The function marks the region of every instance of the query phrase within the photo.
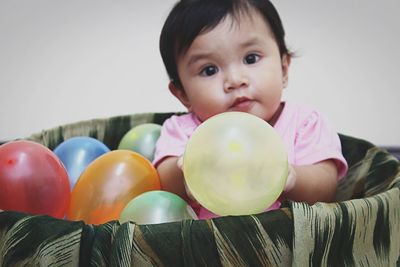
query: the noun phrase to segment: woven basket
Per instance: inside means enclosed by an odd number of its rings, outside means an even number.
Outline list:
[[[343,153],[349,165],[349,172],[339,185],[335,203],[317,203],[311,206],[305,203],[285,202],[280,209],[255,215],[243,216],[230,216],[207,220],[187,220],[180,222],[151,225],[120,224],[116,221],[100,225],[89,225],[84,223],[61,220],[46,216],[36,216],[15,212],[0,212],[0,266],[38,265],[95,266],[394,266],[399,265],[400,247],[400,165],[398,160],[385,150],[377,147],[367,141],[340,134]],[[84,121],[61,126],[34,134],[27,138],[53,149],[61,142],[73,136],[91,136],[103,142],[111,149],[115,149],[124,134],[136,125],[149,122],[161,124],[174,113],[145,113]]]

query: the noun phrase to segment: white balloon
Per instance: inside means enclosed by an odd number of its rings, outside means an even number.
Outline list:
[[[263,120],[253,115],[242,112],[227,112],[212,117],[201,124],[192,135],[188,143],[184,154],[183,167],[184,174],[188,188],[199,203],[209,210],[218,215],[245,215],[259,213],[264,211],[275,202],[283,190],[288,174],[288,165],[286,149],[283,142],[273,127]]]

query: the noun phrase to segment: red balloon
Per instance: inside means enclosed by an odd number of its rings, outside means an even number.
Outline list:
[[[34,214],[43,214],[52,216],[58,218],[64,218],[70,202],[70,187],[67,173],[62,163],[54,153],[43,145],[34,142],[21,140],[9,142],[0,146],[0,209],[19,211]]]

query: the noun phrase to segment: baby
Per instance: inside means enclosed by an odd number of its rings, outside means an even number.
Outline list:
[[[217,114],[230,111],[238,111],[250,113],[264,120],[273,126],[284,142],[287,150],[290,172],[285,189],[281,198],[312,203],[319,201],[329,202],[334,200],[338,180],[344,176],[347,170],[347,164],[341,152],[341,145],[338,135],[323,116],[316,110],[289,102],[282,102],[282,91],[287,87],[291,60],[291,53],[286,46],[284,38],[285,33],[278,13],[273,5],[267,0],[181,0],[174,6],[165,23],[160,36],[160,51],[170,79],[169,90],[188,110],[187,114],[172,117],[165,121],[156,148],[154,163],[160,176],[162,189],[177,194],[192,204],[200,219],[212,218],[216,216],[195,202],[185,188],[184,176],[180,165],[185,146],[195,129],[204,121]],[[278,202],[268,209],[279,208]]]

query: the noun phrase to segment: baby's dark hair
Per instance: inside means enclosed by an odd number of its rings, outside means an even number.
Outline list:
[[[179,78],[176,61],[178,56],[186,52],[189,48],[195,38],[201,33],[211,30],[219,24],[223,19],[230,15],[237,20],[243,12],[248,13],[253,10],[258,11],[269,25],[277,42],[281,57],[286,54],[291,55],[285,43],[285,32],[279,14],[271,2],[267,0],[180,0],[173,8],[166,20],[161,32],[160,39],[160,50],[163,61],[170,79],[175,85],[180,86],[181,82]]]

